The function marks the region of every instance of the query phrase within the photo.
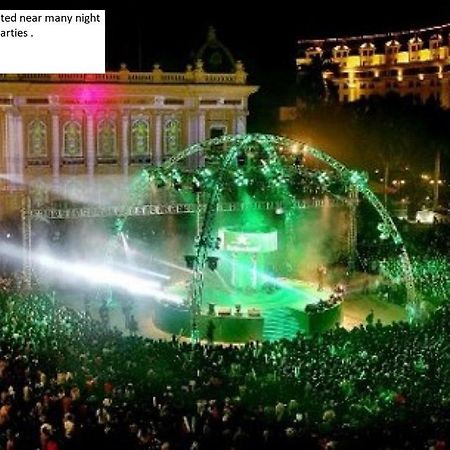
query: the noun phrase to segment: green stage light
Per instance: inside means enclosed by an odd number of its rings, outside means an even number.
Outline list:
[[[235,173],[234,177],[234,181],[237,186],[239,187],[248,186],[249,182],[249,181],[244,174],[242,170],[238,169]]]
[[[123,232],[124,227],[126,220],[126,218],[122,217],[118,217],[114,222],[114,230],[117,235]]]
[[[321,172],[318,177],[318,182],[323,185],[327,183],[329,181],[329,177],[327,173],[325,172]]]
[[[380,232],[380,236],[379,236],[381,240],[387,240],[390,236],[390,231],[388,225],[382,222],[377,225],[378,232],[379,230]]]
[[[195,193],[197,193],[201,191],[201,183],[199,179],[195,176],[193,176],[192,181],[192,188]]]
[[[143,170],[142,170],[140,175],[141,181],[146,182],[148,182],[152,180],[153,179],[151,170],[145,169]]]
[[[261,160],[261,165],[262,165],[261,169],[261,173],[262,173],[266,176],[268,176],[270,174],[271,170],[269,166],[265,160]]]
[[[212,176],[212,172],[211,170],[207,168],[203,168],[200,172],[200,174],[204,179],[208,178]]]
[[[181,190],[182,186],[182,178],[180,173],[178,170],[174,169],[173,171],[172,169],[171,175],[172,183],[175,190]]]

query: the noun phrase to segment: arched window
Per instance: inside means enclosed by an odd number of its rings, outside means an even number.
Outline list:
[[[164,155],[171,156],[175,154],[180,150],[181,146],[181,125],[179,120],[173,118],[166,121],[164,129]]]
[[[64,156],[68,158],[82,158],[82,145],[81,126],[79,122],[73,120],[66,123],[63,128],[64,145],[63,146],[64,152]]]
[[[42,120],[36,119],[29,123],[28,128],[28,158],[43,158],[47,157],[47,126]]]
[[[132,121],[131,132],[131,162],[150,162],[150,142],[149,123],[148,119],[140,118]]]
[[[116,126],[115,122],[111,119],[104,119],[99,121],[97,127],[97,156],[99,160],[116,160],[117,155],[116,134]]]

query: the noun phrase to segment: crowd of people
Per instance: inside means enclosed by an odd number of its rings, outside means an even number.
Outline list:
[[[76,311],[59,304],[57,296],[40,293],[36,284],[30,293],[21,292],[21,282],[5,276],[0,278],[0,450],[87,450],[91,449],[170,450],[381,449],[445,449],[450,447],[450,304],[450,259],[444,249],[445,234],[442,230],[410,256],[419,296],[440,306],[428,320],[410,323],[398,322],[384,327],[370,312],[365,324],[350,330],[339,328],[311,338],[300,335],[294,339],[229,346],[187,343],[175,337],[170,341],[154,340],[139,336],[132,303],[122,303],[126,334],[111,326],[107,303],[97,303],[99,320],[94,319],[92,299],[86,297],[84,310]],[[382,258],[373,251],[373,261],[367,260],[367,266],[382,275],[377,291],[389,301],[402,301],[405,297],[398,258]],[[323,308],[340,301],[342,292],[335,291]]]
[[[178,340],[162,341],[135,336],[126,336],[91,317],[89,313],[75,311],[59,305],[56,297],[43,294],[0,293],[0,447],[10,450],[31,449],[47,450],[89,448],[154,450],[243,449],[418,448],[444,448],[450,437],[450,308],[446,306],[440,308],[429,321],[417,324],[397,323],[386,327],[375,321],[349,331],[339,328],[311,339],[300,336],[293,340],[247,344],[243,346],[193,345]]]
[[[408,223],[399,222],[398,227],[406,239],[406,247],[408,252],[417,293],[421,299],[436,306],[447,300],[450,292],[450,231],[450,224],[444,224],[435,225],[423,229],[419,228],[410,228]],[[404,268],[398,254],[398,250],[390,244],[383,245],[377,239],[371,244],[366,238],[358,248],[361,269],[366,272],[380,276],[371,288],[384,300],[402,305],[406,304],[406,291],[404,285]]]
[[[416,287],[419,294],[433,304],[437,304],[446,298],[446,294],[450,291],[450,258],[443,255],[435,255],[431,256],[412,256],[410,259]],[[380,262],[380,274],[385,278],[385,283],[394,286],[402,285],[402,265],[398,258],[391,258]]]

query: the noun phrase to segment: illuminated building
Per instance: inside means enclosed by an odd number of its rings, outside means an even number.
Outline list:
[[[42,74],[0,75],[0,167],[3,191],[21,190],[27,185],[31,191],[39,184],[45,185],[65,196],[65,189],[85,190],[99,183],[103,176],[116,176],[115,183],[125,182],[134,172],[146,165],[159,165],[188,145],[224,134],[240,134],[246,132],[247,107],[248,98],[258,87],[246,85],[247,74],[242,63],[234,60],[228,49],[221,44],[212,28],[206,42],[196,55],[196,61],[183,72],[166,72],[156,63],[151,72],[130,72],[124,64],[119,71],[102,74]],[[194,167],[203,163],[200,155],[196,160],[190,159],[189,164]]]
[[[402,96],[410,95],[419,102],[425,102],[432,98],[446,108],[450,107],[450,23],[440,26],[392,33],[338,38],[328,38],[320,40],[299,40],[301,55],[296,61],[300,77],[316,58],[332,63],[328,66],[335,66],[337,70],[330,70],[324,67],[323,78],[336,86],[339,102],[350,102],[375,96],[383,96],[392,91]]]

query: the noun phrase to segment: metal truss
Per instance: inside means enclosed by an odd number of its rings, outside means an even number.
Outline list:
[[[189,146],[169,159],[157,170],[163,173],[168,173],[189,156],[197,154],[204,155],[211,167],[216,167],[213,182],[205,192],[206,203],[186,203],[115,207],[103,207],[30,209],[29,205],[23,209],[22,215],[24,227],[24,246],[28,247],[28,256],[24,257],[24,271],[31,271],[30,257],[31,251],[31,219],[42,217],[50,219],[70,219],[94,217],[139,216],[197,213],[203,214],[203,221],[197,243],[193,274],[188,301],[192,316],[192,336],[194,341],[198,340],[197,329],[197,319],[201,309],[203,288],[203,272],[212,240],[211,234],[216,212],[239,211],[247,207],[239,203],[219,202],[226,173],[234,164],[238,152],[250,152],[255,145],[259,145],[272,162],[284,168],[283,176],[288,177],[287,162],[299,153],[322,162],[333,170],[347,186],[348,199],[330,198],[332,205],[347,203],[350,208],[350,226],[348,241],[350,262],[356,247],[357,232],[356,221],[356,209],[359,196],[367,200],[378,213],[384,232],[398,247],[403,270],[403,277],[407,293],[408,302],[415,303],[416,299],[413,274],[409,258],[401,236],[388,212],[368,186],[366,178],[361,173],[349,169],[344,165],[326,153],[302,142],[279,136],[263,134],[248,134],[246,135],[226,135]],[[299,201],[287,191],[280,202],[255,202],[253,208],[258,209],[269,209],[283,208],[287,214],[295,208],[314,207],[324,206],[324,200],[319,198],[306,201]],[[218,147],[223,148],[221,152],[216,151]]]
[[[212,139],[190,146],[167,161],[163,166],[162,170],[169,170],[181,161],[194,154],[201,153],[208,156],[209,160],[223,168],[230,162],[227,160],[228,152],[218,155],[210,150],[220,146],[245,149],[250,149],[251,145],[258,144],[264,148],[267,154],[274,156],[279,163],[281,155],[289,155],[292,148],[291,159],[299,152],[322,162],[335,171],[348,186],[349,194],[348,203],[350,207],[351,220],[348,238],[349,252],[356,252],[357,231],[355,210],[358,199],[358,194],[369,202],[378,214],[387,234],[398,248],[403,270],[403,279],[406,289],[408,302],[416,304],[416,296],[414,278],[409,257],[400,234],[394,222],[386,209],[368,186],[367,181],[363,174],[350,169],[328,154],[305,143],[280,136],[264,134],[249,134],[245,135],[227,135]]]
[[[33,219],[39,218],[54,219],[67,219],[121,217],[164,215],[170,215],[187,214],[201,212],[206,212],[207,203],[176,203],[174,204],[151,204],[139,206],[112,206],[100,207],[58,208],[34,208],[29,210],[29,216]],[[249,205],[238,202],[218,202],[216,206],[216,212],[225,212],[240,211],[245,209],[268,210],[274,210],[283,207],[283,202],[277,201],[256,201]],[[319,208],[324,206],[325,200],[319,197],[312,197],[308,199],[295,201],[293,207],[298,209],[309,208]],[[340,206],[344,200],[336,198],[330,198],[326,203],[332,206]]]

